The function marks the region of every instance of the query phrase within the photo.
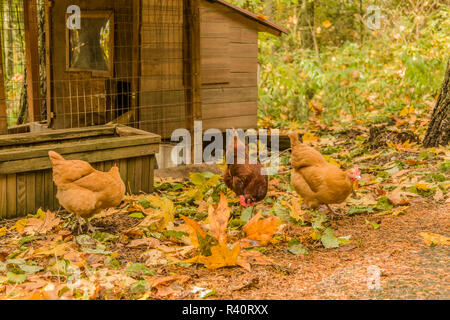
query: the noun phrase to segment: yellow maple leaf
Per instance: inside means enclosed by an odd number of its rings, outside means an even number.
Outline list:
[[[407,115],[411,113],[414,113],[415,110],[413,106],[408,106],[404,108],[400,111],[399,116],[401,116],[402,117]]]
[[[297,221],[301,220],[305,220],[304,218],[305,212],[302,210],[301,205],[302,201],[300,198],[299,202],[295,197],[291,196],[290,199],[290,203],[286,201],[282,200],[281,202],[282,204],[290,209],[290,217]]]
[[[226,196],[222,193],[220,193],[220,200],[217,208],[216,209],[211,205],[209,206],[208,211],[208,217],[211,233],[212,236],[217,239],[220,244],[226,243],[227,237],[226,231],[230,214],[230,210]]]
[[[307,131],[302,137],[303,142],[314,141],[320,140],[318,139],[320,138],[316,136],[309,131]]]
[[[4,228],[0,228],[0,237],[2,237],[6,235],[6,231],[7,231],[6,227],[2,227]]]
[[[238,257],[241,249],[240,245],[236,245],[230,250],[226,244],[220,244],[211,248],[211,255],[206,257],[201,255],[194,257],[190,259],[186,260],[186,262],[191,263],[200,263],[205,265],[209,269],[215,269],[227,266],[235,266],[237,263]]]
[[[327,28],[331,27],[332,23],[328,20],[326,20],[322,22],[322,25],[326,28]]]
[[[188,231],[191,242],[195,247],[199,247],[199,245],[197,233],[203,238],[207,235],[206,231],[202,229],[202,228],[196,221],[189,218],[185,216],[180,214],[180,216],[184,221],[189,228]]]
[[[428,184],[424,183],[419,183],[415,184],[415,186],[417,190],[426,191],[434,189],[434,188],[429,186]]]
[[[28,223],[28,219],[26,218],[27,219],[22,219],[17,221],[16,224],[9,229],[10,231],[15,230],[20,233],[22,232],[25,227]]]
[[[261,244],[264,245],[268,243],[273,241],[272,235],[277,231],[279,226],[280,218],[278,217],[265,215],[264,219],[261,211],[259,211],[243,228],[247,235],[248,240],[249,239],[261,241]]]
[[[423,238],[424,241],[426,245],[430,246],[433,245],[450,245],[450,237],[448,237],[434,233],[422,232],[420,234]]]
[[[172,201],[168,198],[151,195],[149,195],[146,198],[152,205],[160,208],[157,210],[153,210],[153,208],[144,210],[144,212],[149,220],[152,218],[159,219],[159,222],[155,224],[158,226],[158,230],[164,230],[170,222],[173,222],[174,220],[175,207]]]

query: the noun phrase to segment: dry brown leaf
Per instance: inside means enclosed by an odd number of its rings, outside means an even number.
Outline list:
[[[260,210],[243,228],[247,235],[247,238],[254,240],[259,240],[263,245],[274,240],[272,237],[277,231],[279,227],[280,218],[273,216],[265,216],[265,219],[263,219],[263,216]]]
[[[393,205],[398,206],[406,205],[410,203],[410,199],[406,196],[411,196],[416,197],[417,195],[413,193],[409,192],[402,191],[400,186],[394,190],[386,194],[386,196]]]
[[[67,243],[62,243],[57,245],[51,244],[50,245],[37,248],[33,253],[32,257],[47,256],[62,256],[74,250],[70,247],[74,244],[73,243],[69,243],[65,242]]]
[[[228,225],[228,221],[230,216],[230,207],[229,209],[226,196],[222,193],[220,193],[220,200],[217,208],[214,211],[214,208],[211,204],[208,209],[208,214],[209,224],[212,236],[217,239],[220,244],[224,244],[227,240],[227,236],[226,231]]]
[[[24,227],[23,232],[24,233],[28,235],[32,235],[36,233],[46,234],[47,232],[51,231],[54,227],[58,226],[61,221],[61,219],[56,217],[55,214],[48,210],[45,214],[44,219],[42,220],[38,218],[32,218],[28,219],[28,224]]]
[[[230,250],[226,244],[220,244],[211,248],[211,256],[204,257],[200,255],[187,260],[184,262],[193,263],[199,263],[204,264],[209,269],[215,269],[227,266],[233,266],[237,265],[238,256],[240,252],[240,247],[238,244],[231,249]]]
[[[145,238],[132,240],[127,246],[127,247],[131,248],[144,247],[151,248],[149,247],[154,248],[160,245],[161,242],[158,239],[149,237],[151,238]]]
[[[168,276],[156,278],[152,278],[148,281],[151,285],[153,288],[157,288],[158,289],[162,287],[175,282],[180,284],[184,284],[191,279],[191,276],[182,275],[180,276]]]
[[[441,189],[438,187],[437,189],[436,187],[436,192],[434,196],[433,195],[433,199],[436,201],[439,201],[443,199],[444,199],[444,195]]]

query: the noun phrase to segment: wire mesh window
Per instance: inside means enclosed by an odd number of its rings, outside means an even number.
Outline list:
[[[190,71],[189,63],[186,10],[186,4],[189,0],[101,0],[92,1],[71,0],[25,0],[35,3],[37,12],[39,63],[39,77],[34,76],[33,81],[39,81],[38,101],[34,101],[34,108],[39,108],[40,120],[48,120],[48,127],[55,129],[70,128],[106,124],[111,122],[129,125],[169,137],[174,129],[186,126],[186,112],[189,108],[189,81],[185,80]],[[2,22],[1,26],[2,46],[8,125],[12,126],[27,122],[28,116],[26,69],[26,43],[24,35],[24,0],[0,0]],[[66,9],[74,5],[80,7],[80,30],[67,30],[67,20],[73,13]],[[92,13],[98,14],[109,13],[110,21],[94,21]]]

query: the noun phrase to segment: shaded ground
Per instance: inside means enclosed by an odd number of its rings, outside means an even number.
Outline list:
[[[427,247],[418,232],[436,232],[442,234],[450,234],[450,209],[444,204],[436,208],[426,207],[421,204],[412,206],[405,215],[399,217],[387,216],[378,218],[381,226],[378,230],[370,230],[364,222],[370,215],[361,215],[354,217],[347,217],[331,223],[337,235],[352,234],[357,243],[330,250],[321,248],[313,250],[307,256],[294,256],[275,244],[268,248],[266,254],[279,264],[270,266],[254,266],[249,273],[241,268],[230,268],[213,271],[202,268],[186,268],[166,267],[157,271],[163,273],[187,274],[191,276],[196,286],[217,290],[216,299],[450,299],[450,280],[449,247]],[[367,285],[367,270],[368,266],[377,266],[381,269],[380,290],[368,290]],[[297,234],[308,232],[306,228],[300,228],[291,231]],[[178,298],[193,298],[193,295],[183,295]]]
[[[0,299],[201,299],[200,293],[192,291],[197,287],[212,293],[207,299],[450,299],[450,245],[425,245],[421,232],[435,233],[445,237],[450,235],[450,203],[448,199],[449,177],[449,155],[446,149],[424,150],[407,142],[393,144],[386,135],[379,135],[377,142],[390,146],[369,152],[360,131],[353,140],[348,131],[344,137],[314,138],[317,148],[347,168],[359,163],[362,173],[359,189],[337,211],[343,215],[330,220],[330,228],[337,237],[351,236],[349,244],[340,244],[338,248],[325,249],[323,241],[312,239],[313,220],[304,218],[311,213],[302,209],[294,210],[306,220],[293,222],[292,210],[294,202],[301,203],[290,185],[289,154],[283,154],[280,174],[270,178],[268,197],[257,206],[267,215],[280,218],[282,226],[276,236],[278,243],[240,250],[240,257],[248,253],[261,254],[251,262],[251,271],[237,265],[209,270],[203,265],[185,262],[200,252],[187,237],[188,228],[180,216],[187,216],[208,228],[208,205],[217,208],[220,193],[224,194],[232,212],[226,230],[230,245],[244,238],[245,212],[238,204],[235,194],[227,189],[221,178],[210,173],[202,177],[205,170],[221,173],[216,166],[181,167],[176,169],[164,169],[156,171],[155,194],[149,195],[129,196],[119,209],[108,209],[92,219],[92,223],[100,232],[81,236],[71,229],[74,219],[63,211],[38,214],[20,219],[0,221]],[[310,251],[307,255],[291,255],[289,241],[295,239]],[[49,230],[33,229],[31,233],[19,229],[30,226],[30,221],[44,223],[50,215]],[[70,268],[81,271],[81,287],[67,288],[75,276]],[[395,198],[395,190],[399,191],[403,198]],[[159,224],[169,216],[171,223]],[[189,172],[199,172],[194,180]],[[368,278],[373,275],[375,280],[368,283]],[[143,225],[149,219],[155,223]],[[371,223],[379,225],[376,231]]]

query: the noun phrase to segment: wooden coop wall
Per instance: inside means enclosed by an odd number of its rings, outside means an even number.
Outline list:
[[[246,18],[232,9],[202,0],[200,4],[201,71],[202,85],[202,107],[203,129],[217,128],[222,130],[233,127],[246,129],[251,128],[256,128],[257,122],[257,110],[258,92],[257,83],[258,61],[258,24]]]
[[[184,0],[142,0],[140,37],[141,45],[140,54],[141,60],[139,115],[139,127],[144,130],[158,134],[165,138],[169,138],[173,130],[186,127],[186,103],[190,103],[186,98],[184,78],[185,74],[183,45],[184,41]]]
[[[13,218],[20,217],[35,213],[40,208],[54,211],[59,209],[60,205],[56,197],[57,189],[53,182],[51,169],[34,171],[4,175],[0,174],[0,218]],[[91,164],[96,169],[102,171],[109,171],[114,165],[118,165],[122,179],[126,185],[127,193],[134,194],[141,192],[151,193],[153,190],[153,171],[155,160],[154,154],[151,156],[141,157],[112,161],[105,161]],[[143,171],[150,174],[143,175]]]
[[[56,197],[57,189],[53,182],[51,165],[48,155],[49,149],[60,153],[68,160],[81,160],[89,162],[96,169],[102,171],[109,171],[114,165],[118,166],[121,177],[125,184],[127,193],[132,194],[137,194],[141,192],[149,193],[153,192],[155,155],[159,150],[160,136],[129,127],[114,125],[106,125],[87,128],[54,130],[38,133],[30,133],[0,136],[0,218],[12,218],[24,216],[31,213],[35,213],[39,208],[46,210],[59,210],[59,203]]]
[[[105,124],[120,115],[130,110],[131,106],[127,95],[131,95],[132,82],[136,76],[133,72],[133,55],[132,51],[133,33],[133,7],[136,1],[122,0],[58,0],[52,2],[49,16],[51,37],[50,41],[51,55],[51,76],[53,104],[53,112],[52,127],[56,129],[80,127]],[[87,12],[112,10],[114,14],[114,32],[113,75],[109,77],[96,76],[89,72],[67,72],[66,67],[66,10],[71,5],[76,5],[80,7],[82,13]],[[125,86],[129,89],[123,93],[118,92],[121,86]]]

